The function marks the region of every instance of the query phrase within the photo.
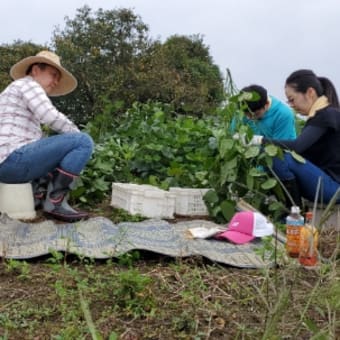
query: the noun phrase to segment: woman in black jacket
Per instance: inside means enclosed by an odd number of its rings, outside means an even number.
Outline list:
[[[306,123],[299,136],[294,140],[268,140],[255,137],[252,144],[256,144],[256,140],[261,143],[272,143],[289,150],[293,150],[305,158],[305,162],[299,162],[288,152],[284,152],[284,159],[274,158],[273,169],[291,195],[295,204],[301,206],[301,196],[309,200],[314,201],[319,179],[321,177],[321,187],[319,201],[328,203],[334,195],[340,186],[340,112],[338,96],[334,87],[329,79],[322,77],[317,77],[312,70],[299,70],[292,73],[287,79],[285,85],[285,92],[288,104],[296,111],[307,118]],[[340,203],[340,198],[336,201]]]

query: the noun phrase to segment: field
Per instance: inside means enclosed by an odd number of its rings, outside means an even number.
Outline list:
[[[340,301],[339,232],[328,230],[321,234],[320,249],[323,261],[317,269],[309,270],[299,266],[293,258],[284,265],[260,270],[240,269],[217,264],[200,257],[172,258],[149,252],[135,251],[107,261],[101,261],[77,257],[71,254],[55,253],[28,261],[8,260],[2,259],[0,266],[0,339],[130,339],[335,339],[340,338]],[[114,219],[111,211],[107,209],[99,214]]]

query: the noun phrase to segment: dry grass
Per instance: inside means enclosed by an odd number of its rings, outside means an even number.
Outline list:
[[[340,306],[339,233],[328,229],[320,237],[320,250],[326,261],[315,270],[308,270],[299,266],[295,260],[289,261],[285,266],[263,270],[238,269],[214,263],[200,257],[172,258],[148,252],[132,252],[119,258],[106,261],[96,261],[58,253],[28,261],[3,260],[0,265],[0,339],[130,339],[340,339]]]

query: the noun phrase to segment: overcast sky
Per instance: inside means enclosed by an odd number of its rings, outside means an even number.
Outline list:
[[[331,78],[340,95],[340,0],[334,0],[130,0],[60,0],[56,1],[40,0],[0,0],[0,44],[11,43],[18,39],[42,44],[50,42],[54,28],[58,25],[62,30],[65,26],[65,17],[74,18],[77,9],[87,5],[95,12],[99,7],[108,10],[128,7],[141,17],[143,22],[149,26],[149,33],[152,38],[158,38],[163,41],[170,36],[176,34],[184,35],[201,34],[204,42],[208,47],[215,63],[219,66],[223,75],[228,67],[236,84],[239,89],[252,83],[257,83],[266,87],[270,93],[285,100],[283,87],[286,77],[292,72],[300,68],[309,68],[314,70],[317,75]]]

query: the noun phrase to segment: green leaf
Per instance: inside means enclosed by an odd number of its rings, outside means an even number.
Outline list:
[[[267,155],[266,154],[265,160],[265,164],[266,164],[268,168],[272,168],[273,164],[273,158]]]
[[[154,114],[154,118],[157,119],[163,119],[164,117],[164,112],[159,110],[160,111],[155,112]]]
[[[219,152],[222,158],[227,154],[227,152],[233,148],[234,142],[232,139],[223,139],[220,145]]]
[[[319,330],[318,326],[317,326],[315,322],[310,319],[306,318],[304,321],[305,326],[306,325],[308,330],[314,333],[314,334],[318,332]]]
[[[254,158],[259,155],[260,151],[260,147],[256,146],[250,146],[246,151],[244,155],[245,159]]]
[[[265,190],[268,190],[274,187],[277,183],[276,179],[270,178],[269,179],[265,181],[265,182],[261,184],[261,188]]]
[[[247,187],[250,191],[251,190],[254,188],[254,176],[253,176],[249,173],[248,172],[246,179]]]
[[[294,151],[289,151],[294,159],[299,162],[302,163],[306,163],[306,160],[302,156],[298,154]]]
[[[234,103],[238,103],[240,100],[240,95],[238,94],[236,95],[230,96],[228,99],[229,102]]]
[[[225,162],[221,168],[220,175],[220,182],[222,186],[225,182],[234,182],[237,176],[237,157],[234,157],[233,159],[227,162]]]
[[[265,151],[268,155],[273,157],[277,155],[278,153],[278,149],[280,149],[276,146],[272,144],[268,145],[266,145],[264,149]]]
[[[235,213],[235,202],[226,200],[224,200],[220,205],[222,213],[225,219],[228,221],[232,218]]]
[[[237,157],[234,157],[234,158],[224,163],[223,168],[222,166],[223,171],[227,171],[233,169],[237,167]]]
[[[118,334],[116,332],[112,332],[109,337],[109,340],[118,340]]]
[[[282,209],[282,203],[278,202],[272,202],[274,203],[270,203],[268,207],[269,211],[275,211],[280,209],[281,207]]]
[[[249,169],[249,173],[248,174],[253,177],[260,177],[265,175],[266,173],[260,168],[256,168],[254,167]]]
[[[159,144],[151,143],[150,144],[146,144],[145,147],[145,148],[153,151],[160,151],[166,146],[163,146],[160,142]]]
[[[203,196],[205,202],[211,204],[217,203],[219,200],[218,196],[215,190],[209,190],[208,192],[204,194],[204,198]]]

